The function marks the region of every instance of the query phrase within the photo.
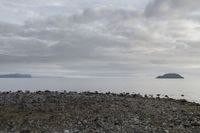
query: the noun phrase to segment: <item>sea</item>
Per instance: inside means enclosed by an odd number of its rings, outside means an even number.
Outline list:
[[[196,79],[165,79],[143,78],[4,78],[0,78],[0,92],[7,91],[16,91],[20,90],[24,91],[26,90],[33,91],[42,91],[46,90],[57,91],[75,91],[80,92],[89,91],[93,92],[96,91],[100,92],[127,93],[134,93],[144,95],[153,95],[155,98],[158,93],[163,97],[167,95],[172,98],[179,99],[185,99],[189,101],[194,102],[200,103],[200,80]]]

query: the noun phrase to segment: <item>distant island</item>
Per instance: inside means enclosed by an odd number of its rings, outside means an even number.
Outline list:
[[[158,76],[155,78],[160,79],[184,79],[184,77],[176,73],[168,73],[166,74],[165,74],[161,76]]]
[[[17,74],[12,74],[0,75],[0,78],[31,78],[33,77],[29,74],[21,74],[15,73]]]

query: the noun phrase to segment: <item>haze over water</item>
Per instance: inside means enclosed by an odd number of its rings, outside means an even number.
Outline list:
[[[199,84],[200,84],[198,79],[164,79],[142,78],[31,78],[29,79],[0,79],[0,85],[1,91],[8,91],[27,90],[34,91],[41,90],[64,91],[64,90],[69,91],[76,91],[80,92],[85,91],[90,91],[109,92],[107,91],[118,93],[124,92],[145,94],[152,95],[156,96],[156,94],[167,95],[170,97],[180,99],[180,98],[184,98],[190,101],[199,102],[200,104],[200,91]],[[184,94],[184,97],[181,97],[182,94]]]

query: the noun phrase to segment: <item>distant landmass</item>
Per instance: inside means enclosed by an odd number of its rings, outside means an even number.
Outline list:
[[[160,79],[184,79],[184,77],[176,73],[168,73],[166,74],[165,74],[161,76],[158,76],[155,78]]]
[[[8,74],[4,75],[0,75],[0,78],[31,78],[33,77],[29,74]]]

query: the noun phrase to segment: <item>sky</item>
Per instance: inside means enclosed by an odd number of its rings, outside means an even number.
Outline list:
[[[191,77],[196,77],[200,76],[200,42],[200,0],[27,0],[0,0],[0,74],[11,73],[28,73],[39,76],[87,77],[135,77],[156,76],[165,73],[174,72]]]

